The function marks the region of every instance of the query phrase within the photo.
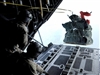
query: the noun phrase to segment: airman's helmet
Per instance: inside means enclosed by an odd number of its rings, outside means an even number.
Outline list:
[[[20,11],[17,17],[18,22],[19,21],[23,21],[21,22],[27,23],[31,21],[33,17],[32,15],[29,11],[25,10],[21,11]]]

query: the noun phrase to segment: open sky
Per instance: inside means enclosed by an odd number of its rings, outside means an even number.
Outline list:
[[[85,46],[86,47],[96,48],[100,48],[100,8],[99,10],[100,6],[100,0],[63,0],[61,4],[60,4],[58,8],[50,18],[47,22],[46,22],[40,27],[39,31],[41,35],[42,40],[44,45],[47,46],[51,41],[54,44],[61,44],[70,45],[74,45],[72,44],[65,44],[63,41],[66,31],[65,30],[62,26],[62,22],[63,23],[70,21],[70,20],[67,16],[67,15],[71,15],[71,12],[62,10],[59,10],[59,8],[73,11],[74,14],[80,15],[80,13],[78,12],[83,11],[92,12],[91,16],[87,17],[85,17],[85,18],[90,20],[90,24],[92,27],[92,34],[93,44]],[[39,36],[38,32],[36,33],[34,38],[40,42],[41,42]],[[84,45],[79,45],[82,46]]]

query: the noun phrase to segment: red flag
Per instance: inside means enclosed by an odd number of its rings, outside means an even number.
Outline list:
[[[90,20],[86,19],[88,20],[85,19],[85,16],[91,16],[91,13],[87,12],[80,11],[80,15],[83,20],[84,18],[88,24],[90,24]]]

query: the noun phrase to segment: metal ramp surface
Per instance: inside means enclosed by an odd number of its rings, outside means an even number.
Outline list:
[[[39,57],[37,61],[36,62],[42,66],[49,74],[50,75],[99,75],[100,73],[100,67],[99,62],[100,64],[99,57],[99,51],[98,49],[83,47],[75,46],[59,45],[55,45],[53,44],[52,46],[48,48],[47,52]],[[43,75],[45,74],[40,74]]]

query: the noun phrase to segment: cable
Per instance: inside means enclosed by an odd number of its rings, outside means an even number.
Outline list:
[[[39,0],[40,4],[41,16],[43,19],[43,11],[42,6],[42,2],[43,1]]]
[[[31,6],[25,5],[14,3],[8,2],[4,2],[0,1],[0,3],[5,4],[13,5],[18,6],[28,7],[28,11],[30,9],[40,9],[40,7],[32,7],[32,4]],[[57,10],[70,11],[72,12],[73,11],[65,9],[59,8],[57,8]],[[44,7],[41,8],[45,10],[45,8],[48,12],[48,8],[46,8]],[[56,8],[49,8],[50,9],[52,10]],[[51,12],[52,12],[52,11],[51,10]]]
[[[44,48],[45,46],[35,39],[29,35],[28,35],[31,39],[37,42],[43,46]]]
[[[42,45],[43,43],[39,30],[38,29],[38,32]]]

